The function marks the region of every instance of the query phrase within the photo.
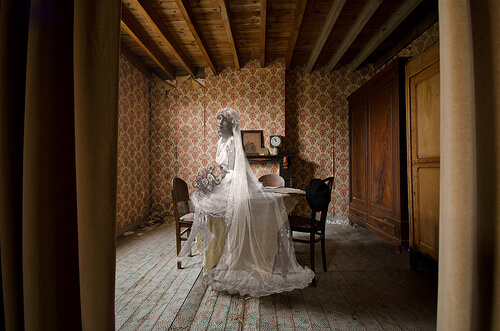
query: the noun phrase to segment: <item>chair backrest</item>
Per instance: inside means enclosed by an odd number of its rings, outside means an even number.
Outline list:
[[[320,221],[323,223],[326,221],[326,217],[328,212],[328,208],[330,203],[331,197],[331,192],[333,188],[334,183],[334,179],[333,177],[329,177],[321,180],[322,181],[328,186],[330,193],[330,198],[327,203],[326,205],[321,211]],[[316,213],[311,207],[312,213],[312,217],[316,218],[315,217]],[[310,181],[314,181],[314,179]],[[307,195],[307,191],[306,189],[306,193]]]
[[[322,180],[328,185],[328,186],[330,190],[330,194],[332,192],[334,184],[334,177],[329,177]],[[328,203],[328,204],[324,210],[322,210],[320,219],[323,223],[326,221],[326,217],[328,212],[328,208],[330,203]]]
[[[322,180],[329,186],[330,190],[330,193],[333,189],[334,183],[334,177],[329,177]]]
[[[173,202],[174,214],[176,218],[176,222],[178,220],[179,216],[178,203],[182,203],[184,207],[184,210],[186,214],[190,212],[188,203],[189,199],[189,194],[188,187],[185,181],[179,178],[174,178],[172,188],[172,198]]]
[[[262,176],[258,179],[258,181],[263,183],[263,186],[279,187],[283,187],[285,186],[285,182],[284,178],[276,174],[267,174]]]

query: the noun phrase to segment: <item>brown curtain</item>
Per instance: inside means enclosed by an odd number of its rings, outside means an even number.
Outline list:
[[[120,0],[1,0],[0,7],[0,255],[1,259],[0,330],[5,325],[6,330],[114,330],[115,215],[116,203],[116,171]]]
[[[439,0],[441,96],[441,173],[438,314],[437,325],[439,330],[500,330],[500,108],[500,0],[471,1],[461,0]]]

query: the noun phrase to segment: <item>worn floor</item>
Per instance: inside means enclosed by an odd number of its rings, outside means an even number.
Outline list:
[[[322,272],[320,247],[317,243],[317,284],[304,289],[260,298],[251,298],[214,291],[202,283],[201,264],[199,256],[192,257],[183,270],[176,269],[174,224],[159,225],[151,231],[137,230],[134,235],[117,238],[117,251],[115,307],[116,330],[434,330],[436,320],[437,286],[424,274],[410,270],[408,252],[397,253],[395,247],[362,228],[355,228],[348,225],[327,225],[327,246],[328,272]],[[309,265],[309,253],[307,245],[295,243],[298,263]]]

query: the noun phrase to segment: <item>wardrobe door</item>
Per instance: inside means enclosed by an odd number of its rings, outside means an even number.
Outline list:
[[[398,177],[395,174],[395,169],[394,154],[396,154],[394,142],[399,131],[393,118],[393,113],[399,110],[393,109],[394,105],[394,89],[391,85],[386,88],[381,90],[375,95],[368,97],[369,145],[369,187],[369,210],[374,211],[381,215],[392,217],[396,216],[395,208],[398,200],[395,191]]]
[[[440,90],[439,63],[435,63],[409,79],[411,138],[411,169],[412,183],[411,187],[412,203],[412,248],[437,260],[438,256],[439,222],[439,190],[440,168],[440,106]]]

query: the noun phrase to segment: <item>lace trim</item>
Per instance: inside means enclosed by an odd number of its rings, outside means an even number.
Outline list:
[[[228,141],[229,142],[226,147],[226,150],[228,154],[232,153],[234,150],[234,145],[233,140],[234,140],[232,136]]]
[[[235,137],[231,136],[223,143],[221,144],[226,145],[219,148],[218,148],[217,152],[217,156],[221,154],[222,150],[225,148],[228,153],[231,153],[234,149],[234,138]]]
[[[301,289],[307,287],[314,277],[314,273],[309,268],[305,267],[301,270],[296,272],[291,272],[284,276],[280,274],[272,274],[270,279],[266,282],[259,281],[244,270],[231,270],[225,265],[219,265],[203,276],[203,281],[216,290],[221,291],[226,291],[231,295],[237,293],[242,296],[248,295],[252,297],[258,297]]]

